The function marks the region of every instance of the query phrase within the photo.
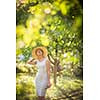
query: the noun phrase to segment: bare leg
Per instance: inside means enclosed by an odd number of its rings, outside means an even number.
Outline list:
[[[41,96],[42,100],[45,100],[45,96]]]
[[[45,100],[45,96],[38,96],[38,100]]]
[[[38,96],[38,100],[42,100],[41,96]]]

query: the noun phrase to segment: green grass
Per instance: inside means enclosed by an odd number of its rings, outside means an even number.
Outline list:
[[[70,98],[71,95],[73,95],[73,93],[76,93],[77,95],[76,94],[75,98],[77,97],[82,97],[82,93],[83,81],[80,79],[75,79],[75,78],[73,79],[69,77],[60,77],[62,78],[58,78],[57,81],[56,87],[53,83],[53,78],[51,79],[52,85],[48,90],[47,88],[46,99],[49,100],[70,100]],[[34,83],[34,77],[27,74],[17,74],[16,81],[16,92],[17,100],[37,100],[37,99]],[[71,97],[72,98],[73,98],[72,100],[76,100],[78,99],[74,99],[74,98],[75,97]],[[81,95],[77,93],[80,93],[81,91]],[[73,91],[75,91],[77,92],[73,92]]]

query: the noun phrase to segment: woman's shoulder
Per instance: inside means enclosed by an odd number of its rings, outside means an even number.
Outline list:
[[[48,57],[45,57],[45,61],[48,61],[49,60]]]
[[[48,58],[47,56],[45,59],[46,63],[50,63],[49,59]]]

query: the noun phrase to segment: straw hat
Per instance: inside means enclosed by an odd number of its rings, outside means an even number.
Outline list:
[[[46,57],[48,53],[46,48],[42,46],[38,47],[37,47],[32,50],[32,56],[33,58],[37,58],[36,52],[39,48],[40,49],[43,51],[43,56]]]

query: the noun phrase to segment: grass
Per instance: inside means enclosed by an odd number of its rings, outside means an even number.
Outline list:
[[[82,98],[83,90],[82,92],[83,85],[83,81],[81,79],[73,78],[73,79],[69,77],[61,76],[63,77],[61,77],[57,79],[57,82],[56,87],[53,83],[53,78],[51,78],[52,86],[48,89],[47,90],[46,96],[46,100],[78,100],[79,99],[75,99],[76,97],[79,98],[78,97]],[[34,77],[29,75],[30,74],[25,74],[21,73],[23,74],[19,73],[21,74],[17,74],[16,81],[16,90],[17,100],[37,100],[37,99],[34,83]],[[76,95],[72,97],[71,97],[71,95]],[[80,98],[79,100],[82,100]],[[74,99],[70,99],[72,98]]]

